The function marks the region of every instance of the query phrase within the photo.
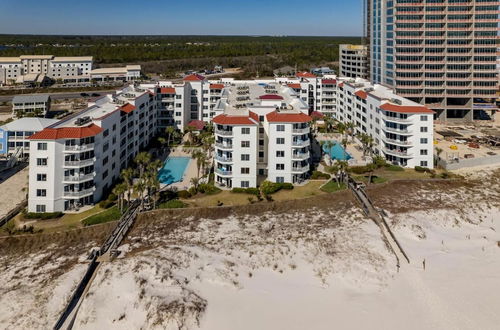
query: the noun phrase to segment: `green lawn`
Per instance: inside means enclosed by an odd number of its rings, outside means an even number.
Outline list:
[[[329,182],[324,185],[321,189],[323,191],[328,193],[332,193],[338,191],[344,190],[348,187],[344,184],[346,183],[340,183],[340,185],[334,180],[330,180]]]
[[[83,220],[82,222],[84,226],[88,226],[113,221],[119,220],[121,216],[120,210],[119,210],[117,206],[114,206],[100,213],[91,216]]]
[[[159,208],[161,209],[178,208],[184,208],[188,205],[183,202],[179,200],[175,199],[174,200],[170,200],[166,202],[159,204]]]
[[[372,179],[372,184],[377,184],[387,182],[388,180],[387,178],[374,174],[371,179]],[[354,180],[358,181],[359,182],[368,183],[370,177],[369,174],[364,174],[366,175],[360,175],[352,176]]]

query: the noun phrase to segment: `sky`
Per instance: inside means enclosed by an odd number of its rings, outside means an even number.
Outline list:
[[[156,0],[152,1],[130,0],[0,0],[0,34],[85,34],[112,35],[286,35],[321,36],[360,36],[362,28],[362,0],[194,0]]]

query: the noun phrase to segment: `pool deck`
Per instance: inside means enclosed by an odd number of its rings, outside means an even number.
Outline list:
[[[363,155],[361,147],[361,144],[356,141],[356,138],[353,143],[349,137],[349,141],[347,145],[346,151],[352,158],[348,161],[350,165],[366,165],[367,161],[363,160]],[[330,141],[332,140],[340,142],[342,139],[341,135],[336,133],[331,133],[327,134],[318,134],[317,139],[319,141]],[[358,149],[359,146],[359,151]]]
[[[196,161],[193,159],[191,159],[184,173],[182,181],[170,184],[168,187],[175,187],[179,190],[183,190],[188,189],[191,185],[190,180],[197,176]],[[169,157],[187,157],[191,158],[191,155],[183,151],[182,147],[177,147],[172,150],[168,156]],[[161,189],[167,185],[161,184]]]

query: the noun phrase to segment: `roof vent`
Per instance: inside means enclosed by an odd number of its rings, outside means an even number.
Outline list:
[[[77,126],[81,126],[86,124],[90,122],[91,122],[91,120],[90,116],[86,116],[86,117],[77,118],[76,122],[75,120],[75,125]]]
[[[391,102],[395,104],[400,105],[402,104],[402,101],[398,99],[393,99],[395,98],[391,99]]]

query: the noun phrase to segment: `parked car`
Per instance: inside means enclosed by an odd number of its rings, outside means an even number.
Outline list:
[[[92,93],[91,96],[94,97],[98,97],[101,95],[98,93]]]
[[[81,93],[79,94],[83,97],[87,97],[90,95],[87,93]]]

